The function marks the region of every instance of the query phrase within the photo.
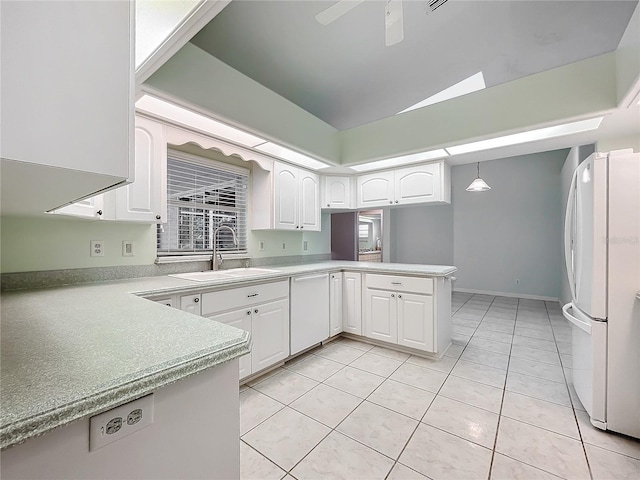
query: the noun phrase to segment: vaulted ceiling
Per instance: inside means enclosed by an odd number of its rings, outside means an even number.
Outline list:
[[[575,1],[463,1],[450,0],[434,12],[427,13],[427,1],[404,0],[404,40],[395,46],[384,47],[384,1],[366,1],[327,26],[319,25],[314,16],[331,5],[334,1],[264,1],[234,0],[192,39],[192,43],[254,80],[340,130],[346,129],[388,117],[478,72],[483,73],[487,88],[615,50],[638,1]]]

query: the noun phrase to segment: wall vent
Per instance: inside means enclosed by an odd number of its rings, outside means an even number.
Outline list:
[[[432,12],[434,11],[448,1],[446,0],[428,0],[428,4],[429,8]]]

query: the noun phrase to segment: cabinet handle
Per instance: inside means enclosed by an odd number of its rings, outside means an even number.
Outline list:
[[[159,220],[161,219],[161,216],[160,215],[156,215],[156,219]]]
[[[248,298],[255,297],[256,297],[260,294],[258,293],[253,293],[255,294],[251,294],[247,295]]]
[[[199,303],[200,299],[197,297],[193,299],[194,303]]]
[[[398,294],[398,298],[401,299],[402,297],[402,295],[400,294]]]
[[[97,213],[97,215],[101,216],[103,214],[102,210],[99,210],[95,213]]]
[[[302,229],[305,227],[301,226],[299,227]]]
[[[391,294],[391,298],[395,298],[395,294]]]
[[[392,285],[402,285],[402,282],[391,282]]]
[[[330,204],[327,204],[327,207],[330,207]]]
[[[388,202],[391,204],[393,204],[393,201]]]
[[[298,226],[296,226],[296,229],[301,228]]]
[[[258,313],[258,309],[255,309],[254,312],[255,313],[257,314]]]
[[[251,311],[249,311],[251,310],[247,311],[247,315],[251,315]]]
[[[398,203],[400,202],[397,200],[395,200],[396,205]]]

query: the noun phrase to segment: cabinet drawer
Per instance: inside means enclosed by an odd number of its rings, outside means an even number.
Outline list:
[[[207,315],[232,309],[237,309],[256,304],[281,298],[288,297],[289,289],[288,280],[236,288],[202,294],[202,315]]]
[[[380,289],[425,294],[433,294],[433,278],[427,278],[409,277],[392,275],[366,274],[365,279],[367,289],[368,288]]]

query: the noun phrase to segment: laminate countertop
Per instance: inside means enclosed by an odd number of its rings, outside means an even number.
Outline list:
[[[355,262],[322,262],[304,265],[267,267],[272,271],[244,277],[198,282],[168,276],[148,277],[35,290],[26,290],[3,293],[1,297],[0,422],[0,448],[4,449],[81,418],[99,413],[152,392],[164,386],[250,352],[250,336],[248,332],[156,303],[143,297],[193,292],[287,278],[317,272],[342,270],[439,277],[448,276],[456,271],[456,267]]]

